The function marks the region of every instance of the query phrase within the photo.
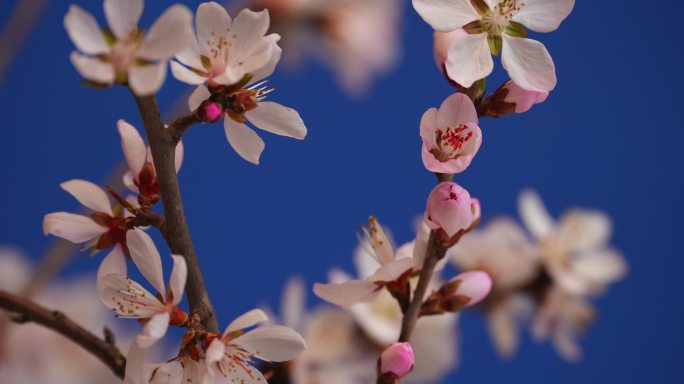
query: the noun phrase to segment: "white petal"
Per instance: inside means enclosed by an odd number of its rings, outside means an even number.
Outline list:
[[[596,251],[584,253],[577,256],[571,261],[572,270],[586,280],[594,284],[602,285],[611,283],[620,279],[626,275],[628,266],[622,255],[615,250],[607,249],[606,250]]]
[[[103,212],[113,216],[110,202],[107,193],[101,188],[95,184],[84,180],[74,179],[60,184],[60,187],[69,193],[81,203],[81,204],[90,209],[97,212]]]
[[[174,266],[171,275],[169,285],[169,289],[173,296],[172,304],[177,305],[182,299],[187,277],[187,266],[185,260],[182,256],[176,255],[172,255],[174,262]]]
[[[282,50],[276,43],[281,37],[277,35],[273,34],[266,37],[275,40],[270,46],[270,48],[272,51],[270,55],[270,59],[259,69],[252,72],[252,82],[256,83],[272,74],[281,58],[282,54]]]
[[[188,45],[175,55],[175,58],[181,63],[189,67],[202,71],[206,70],[202,64],[199,50],[197,40],[193,38]]]
[[[231,79],[236,81],[242,78],[247,74],[253,74],[253,82],[256,82],[262,78],[271,74],[275,68],[282,54],[281,49],[277,46],[280,36],[276,34],[272,34],[260,40],[259,47],[253,49],[251,53],[247,54],[243,54],[243,58],[238,58],[230,56],[229,64],[224,75],[215,78],[214,80],[222,84],[230,85]]]
[[[138,66],[134,66],[129,69],[128,78],[129,85],[137,96],[148,96],[157,92],[161,87],[165,81],[167,68],[167,62],[161,61],[162,62]]]
[[[530,91],[549,92],[555,88],[557,82],[553,60],[543,44],[535,40],[519,37],[513,37],[503,34],[502,61],[502,65],[507,71],[512,80],[522,88]]]
[[[525,0],[519,11],[514,14],[513,19],[528,28],[536,32],[550,32],[558,28],[560,24],[571,12],[574,6],[575,0]]]
[[[179,141],[175,149],[174,164],[176,172],[177,174],[180,170],[184,159],[184,145],[182,141]]]
[[[251,327],[260,323],[269,320],[264,311],[258,309],[254,309],[240,316],[231,322],[224,332],[226,334]]]
[[[206,86],[200,84],[193,92],[190,96],[188,100],[188,105],[190,112],[194,111],[199,108],[201,104],[211,96],[211,94]]]
[[[216,373],[217,370],[216,363],[220,362],[223,359],[225,351],[225,346],[220,339],[217,338],[210,344],[206,351],[205,355],[205,359],[207,367],[210,373]],[[203,382],[206,384],[207,381]],[[211,381],[208,382],[211,383]]]
[[[253,355],[264,361],[277,362],[287,361],[293,359],[305,350],[305,341],[298,333],[290,328],[282,326],[263,326],[247,333],[233,340],[233,343],[243,348]]]
[[[464,87],[470,87],[475,82],[488,76],[493,71],[493,62],[490,49],[487,40],[487,32],[480,34],[470,34],[456,38],[449,49],[446,64],[447,75],[453,80]]]
[[[200,52],[208,56],[212,48],[215,48],[218,42],[221,37],[227,37],[232,25],[231,18],[224,6],[212,1],[200,4],[197,10],[195,23],[197,32],[197,40],[200,48]],[[195,68],[201,69],[202,67],[200,62],[200,66]]]
[[[126,364],[124,384],[143,384],[148,382],[144,372],[144,366],[146,359],[146,350],[136,344],[138,343],[132,342],[126,357],[127,361]]]
[[[125,276],[118,273],[111,273],[103,276],[99,279],[97,287],[99,299],[104,306],[114,311],[117,315],[127,318],[145,319],[150,318],[157,314],[168,311],[167,309],[157,298],[138,283],[129,279]]]
[[[396,259],[389,263],[385,264],[377,270],[375,274],[374,274],[368,279],[375,282],[388,282],[393,281],[397,279],[403,274],[407,271],[414,267],[414,262],[413,258],[410,258],[406,258]]]
[[[49,213],[44,217],[43,226],[44,235],[50,234],[67,240],[73,243],[82,243],[91,240],[108,231],[108,229],[97,224],[90,217],[64,212]]]
[[[163,278],[162,264],[160,255],[153,241],[150,236],[141,230],[136,228],[127,232],[127,243],[132,259],[142,274],[164,299],[166,302],[166,291]]]
[[[236,122],[227,116],[224,120],[224,125],[225,133],[229,143],[233,148],[241,157],[250,162],[258,165],[260,156],[265,147],[265,143],[258,135],[255,131],[243,124]]]
[[[210,384],[258,384],[267,383],[266,379],[260,371],[254,367],[248,364],[242,364],[244,365],[234,367],[236,369],[229,370],[226,374],[225,378],[222,378],[222,381],[217,381]],[[208,384],[205,380],[204,384]]]
[[[298,328],[303,320],[305,309],[306,295],[305,282],[300,278],[295,277],[288,280],[288,281],[283,292],[281,303],[281,311],[284,325],[294,328]]]
[[[194,375],[195,381],[183,381],[184,377],[183,376],[185,369],[197,368],[198,363],[188,360],[182,361],[179,359],[175,359],[164,364],[157,366],[154,370],[153,378],[152,376],[149,384],[201,384],[201,382],[197,380]]]
[[[165,335],[168,329],[169,325],[170,316],[169,312],[164,312],[155,315],[146,323],[141,333],[137,336],[136,341],[141,348],[147,348],[153,345]]]
[[[121,248],[121,246],[117,245],[113,249],[102,261],[97,272],[97,279],[98,293],[101,288],[101,281],[104,276],[111,274],[117,274],[123,276],[127,276],[127,269],[126,258]]]
[[[268,10],[264,10],[259,12],[255,12],[248,9],[243,9],[236,17],[233,23],[232,33],[235,37],[230,48],[229,55],[231,61],[240,61],[252,54],[261,47],[260,43],[268,29],[270,21]]]
[[[76,5],[71,5],[68,12],[65,16],[64,21],[64,26],[72,41],[81,52],[93,55],[107,53],[109,50],[101,30],[95,18],[89,13],[85,11],[80,7]]]
[[[245,115],[250,122],[259,128],[278,135],[292,137],[298,139],[304,139],[307,133],[307,129],[303,121],[297,111],[291,108],[285,107],[279,104],[271,102],[260,102],[255,109],[245,113]]]
[[[140,58],[151,60],[166,60],[170,58],[190,44],[194,36],[192,29],[192,14],[188,8],[182,5],[177,4],[167,9],[157,20],[146,34],[143,43],[139,49],[137,55]]]
[[[450,32],[456,29],[460,28],[469,23],[481,19],[469,0],[413,0],[413,6],[420,16],[437,31],[444,32]]]
[[[112,84],[115,79],[115,72],[112,64],[93,57],[84,56],[75,51],[70,54],[70,59],[72,63],[81,76],[86,79],[101,84]]]
[[[143,0],[104,0],[104,10],[107,21],[110,28],[117,38],[122,39],[128,36],[133,30],[137,29],[138,22],[143,10]]]
[[[189,69],[176,61],[172,61],[170,65],[171,65],[171,71],[174,77],[178,80],[185,83],[193,85],[203,84],[207,79],[204,77]]]
[[[582,250],[605,246],[608,242],[612,232],[612,224],[610,219],[606,214],[596,211],[584,209],[573,209],[564,214],[560,219],[556,235],[553,239],[561,246],[569,250]]]
[[[143,139],[137,129],[123,119],[122,119],[117,122],[117,126],[121,139],[122,149],[130,171],[134,176],[132,177],[136,179],[140,172],[147,161],[147,149]]]
[[[343,307],[347,307],[359,303],[372,301],[379,294],[381,287],[370,280],[351,280],[336,284],[322,284],[318,283],[314,285],[313,290],[318,297],[329,302]]]
[[[520,195],[518,202],[518,207],[519,213],[523,222],[532,235],[537,238],[544,238],[552,232],[555,226],[554,221],[546,209],[540,197],[535,191],[529,190],[525,190]]]

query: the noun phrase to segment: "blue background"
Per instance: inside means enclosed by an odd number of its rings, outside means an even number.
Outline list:
[[[556,61],[559,84],[547,102],[522,115],[481,122],[485,141],[472,166],[457,179],[483,202],[485,219],[501,214],[515,214],[516,193],[528,185],[540,190],[554,215],[571,206],[599,207],[615,219],[614,243],[629,258],[630,274],[598,302],[600,316],[583,343],[586,358],[576,365],[563,362],[548,345],[535,345],[527,338],[514,361],[502,362],[495,354],[478,314],[465,314],[462,321],[463,346],[461,368],[447,381],[496,383],[503,379],[530,383],[683,382],[684,307],[680,283],[684,265],[681,249],[683,126],[680,116],[683,89],[679,2],[581,1],[557,32],[532,36],[543,41]],[[293,274],[303,274],[311,282],[324,280],[328,269],[336,264],[351,271],[351,253],[356,244],[355,229],[372,213],[391,227],[399,243],[411,239],[413,219],[423,211],[425,199],[435,180],[421,165],[418,123],[426,108],[437,105],[453,91],[435,68],[432,57],[431,30],[406,3],[402,61],[393,72],[381,78],[365,99],[351,99],[341,92],[328,70],[314,62],[298,73],[280,71],[270,79],[278,89],[272,100],[297,108],[310,128],[304,143],[263,133],[267,147],[258,168],[241,160],[228,146],[221,125],[195,126],[186,135],[186,161],[181,172],[182,191],[194,240],[222,323],[262,302],[277,304],[283,283]],[[1,133],[0,165],[0,244],[16,244],[37,258],[52,241],[41,234],[42,215],[51,211],[79,209],[75,201],[57,187],[60,182],[76,177],[102,182],[122,157],[115,122],[122,117],[141,127],[132,98],[123,87],[100,92],[78,86],[79,77],[67,58],[73,47],[61,24],[69,3],[53,0],[0,88]],[[168,111],[186,88],[170,77],[159,95],[161,106]],[[66,270],[67,275],[97,268],[98,260],[77,255]],[[142,25],[148,25],[166,6],[148,0]],[[5,22],[14,1],[0,2],[0,22]],[[101,20],[100,2],[81,2]],[[494,80],[504,79],[498,60]]]

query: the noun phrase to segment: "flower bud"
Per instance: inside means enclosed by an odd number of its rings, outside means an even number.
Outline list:
[[[533,105],[544,102],[548,98],[549,92],[527,91],[512,81],[508,81],[496,91],[490,100],[487,116],[494,117],[498,117],[513,113],[523,113],[529,111]]]
[[[492,281],[490,277],[487,273],[480,271],[470,271],[459,274],[443,286],[440,293],[446,294],[447,297],[466,297],[468,300],[466,306],[472,306],[482,301],[489,293],[492,287]]]
[[[220,104],[214,101],[206,100],[200,107],[197,113],[199,118],[203,122],[210,123],[219,121],[223,115],[223,109]]]
[[[460,232],[468,230],[479,219],[480,213],[479,203],[477,199],[471,199],[467,190],[452,182],[442,182],[435,187],[430,194],[428,199],[426,212],[424,218],[426,224],[433,230],[443,230],[449,238],[452,238]]]
[[[412,371],[414,364],[414,354],[410,343],[395,343],[383,351],[378,361],[378,364],[380,375],[390,378],[402,378]]]

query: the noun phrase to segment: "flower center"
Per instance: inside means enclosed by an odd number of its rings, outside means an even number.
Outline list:
[[[206,42],[208,46],[211,64],[211,68],[206,68],[211,70],[211,76],[218,76],[222,74],[228,61],[228,55],[231,42],[227,34],[230,29],[219,35],[214,31],[211,32],[212,39]]]
[[[495,7],[484,14],[481,21],[481,24],[484,30],[490,33],[498,33],[511,23],[514,15],[516,13],[520,10],[523,5],[519,0],[501,0]]]
[[[119,40],[116,40],[111,43],[111,50],[108,59],[113,65],[115,68],[117,75],[122,74],[125,76],[130,66],[133,65],[136,58],[136,53],[142,44],[143,40],[143,36],[142,32],[138,30],[134,30],[127,36]]]
[[[439,159],[440,161],[444,161],[455,158],[461,153],[464,146],[472,137],[473,135],[472,131],[468,131],[468,127],[464,124],[461,124],[455,127],[450,127],[443,131],[439,129],[435,130],[436,142],[439,151],[435,154]]]

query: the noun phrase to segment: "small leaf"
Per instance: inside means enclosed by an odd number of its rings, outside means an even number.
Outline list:
[[[481,16],[490,11],[489,7],[485,1],[486,0],[471,0],[472,5],[478,13]]]
[[[211,60],[210,58],[204,55],[200,55],[201,62],[203,66],[207,71],[211,70],[212,67]]]
[[[479,20],[478,20],[471,22],[466,25],[462,27],[467,33],[472,34],[479,34],[485,32]]]

